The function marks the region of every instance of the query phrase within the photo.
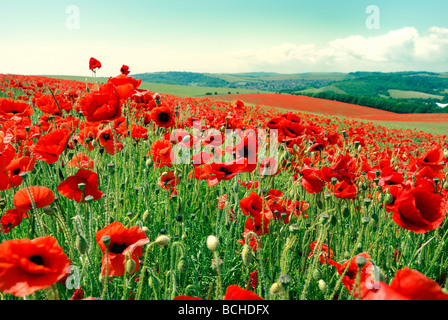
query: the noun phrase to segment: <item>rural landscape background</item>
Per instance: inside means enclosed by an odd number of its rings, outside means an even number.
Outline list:
[[[297,300],[448,300],[447,256],[448,168],[448,48],[447,2],[441,1],[315,1],[170,1],[22,1],[1,3],[0,40],[0,300]],[[186,308],[171,310],[179,315],[195,314]]]

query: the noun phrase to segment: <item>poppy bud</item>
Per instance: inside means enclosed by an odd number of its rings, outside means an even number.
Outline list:
[[[144,226],[143,225],[142,229],[146,234],[146,236],[147,234],[148,236],[150,231],[148,227]]]
[[[278,295],[276,294],[280,293],[281,289],[281,285],[277,282],[271,285],[273,286],[270,287],[270,291],[271,295]]]
[[[75,244],[80,254],[83,255],[85,254],[87,247],[87,243],[85,239],[82,235],[78,234],[76,237]]]
[[[346,206],[344,206],[342,210],[342,214],[344,218],[346,218],[350,216],[350,211],[348,207]]]
[[[443,152],[443,154],[446,160],[448,160],[448,149],[444,149]]]
[[[143,220],[146,224],[147,223],[150,221],[150,214],[148,210],[146,210],[143,214]]]
[[[213,252],[217,250],[219,246],[219,239],[216,237],[212,235],[209,235],[207,239],[207,246],[209,250]]]
[[[444,190],[448,191],[448,181],[446,181],[443,186]]]
[[[5,199],[0,199],[0,209],[4,209],[5,208],[7,204]]]
[[[51,216],[54,214],[54,211],[52,207],[51,206],[47,206],[43,208],[43,211],[46,215]]]
[[[329,220],[330,216],[328,214],[324,213],[320,215],[320,219],[319,220],[321,224],[324,224]]]
[[[125,264],[125,268],[127,273],[133,273],[136,267],[136,264],[134,260],[129,257],[128,258]]]
[[[312,273],[313,278],[315,281],[319,281],[322,277],[322,274],[320,270],[316,268],[315,270],[314,268],[313,275]]]
[[[160,235],[160,236],[156,238],[155,243],[156,244],[160,246],[165,246],[169,243],[170,239],[168,236],[164,235]]]
[[[161,285],[161,282],[159,278],[152,274],[151,274],[148,280],[149,287],[150,286],[154,288],[154,290],[158,291]]]
[[[320,281],[319,279],[318,286],[322,293],[325,293],[327,289],[327,286],[324,280],[321,279]]]
[[[249,245],[245,244],[243,247],[242,253],[242,257],[243,263],[245,266],[249,266],[253,260],[253,257],[251,247],[250,249]]]
[[[394,198],[393,197],[390,193],[386,193],[385,198],[385,202],[389,204],[392,204],[394,202]]]
[[[294,234],[296,234],[300,231],[300,227],[296,224],[293,224],[289,226],[289,231]]]
[[[179,261],[177,265],[177,269],[179,273],[185,273],[187,271],[188,267],[188,263],[185,257],[182,257]]]

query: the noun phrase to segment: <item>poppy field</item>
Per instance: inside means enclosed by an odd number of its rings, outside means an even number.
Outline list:
[[[0,74],[0,300],[405,300],[447,300],[448,234],[446,215],[448,208],[448,140],[446,135],[387,128],[371,123],[249,104],[237,99],[226,101],[209,98],[181,97],[140,89],[141,80],[131,77],[128,65],[124,65],[104,84],[19,75]],[[102,63],[93,58],[89,62],[93,81]],[[377,109],[378,117],[386,113]]]

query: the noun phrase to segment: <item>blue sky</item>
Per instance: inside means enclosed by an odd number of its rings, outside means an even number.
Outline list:
[[[0,0],[0,73],[80,75],[89,75],[88,60],[93,56],[102,62],[103,66],[98,72],[98,76],[115,76],[123,63],[129,65],[131,73],[163,71],[232,72],[246,72],[259,71],[289,73],[315,72],[388,71],[417,70],[448,71],[448,0],[409,1],[395,0],[319,0],[315,1],[291,0],[232,0],[220,1],[216,0],[74,1],[35,1],[25,0],[8,1]],[[374,12],[366,13],[366,8],[373,4],[378,10],[378,29],[368,29],[365,22]]]

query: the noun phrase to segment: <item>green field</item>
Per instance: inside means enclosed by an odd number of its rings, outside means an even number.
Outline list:
[[[435,99],[442,100],[444,97],[441,95],[428,94],[426,93],[415,91],[407,91],[403,90],[389,89],[388,91],[390,96],[395,99]]]
[[[142,82],[139,88],[155,92],[170,94],[175,95],[181,97],[198,97],[217,94],[227,94],[250,93],[259,93],[260,91],[244,89],[223,88],[215,87],[197,87],[193,86],[177,85],[156,83]],[[95,80],[91,77],[74,76],[46,75],[45,77],[68,80],[72,80],[86,82],[92,82]],[[96,81],[100,83],[105,83],[108,78],[104,77],[97,77]],[[267,91],[263,91],[263,93],[272,93]]]

